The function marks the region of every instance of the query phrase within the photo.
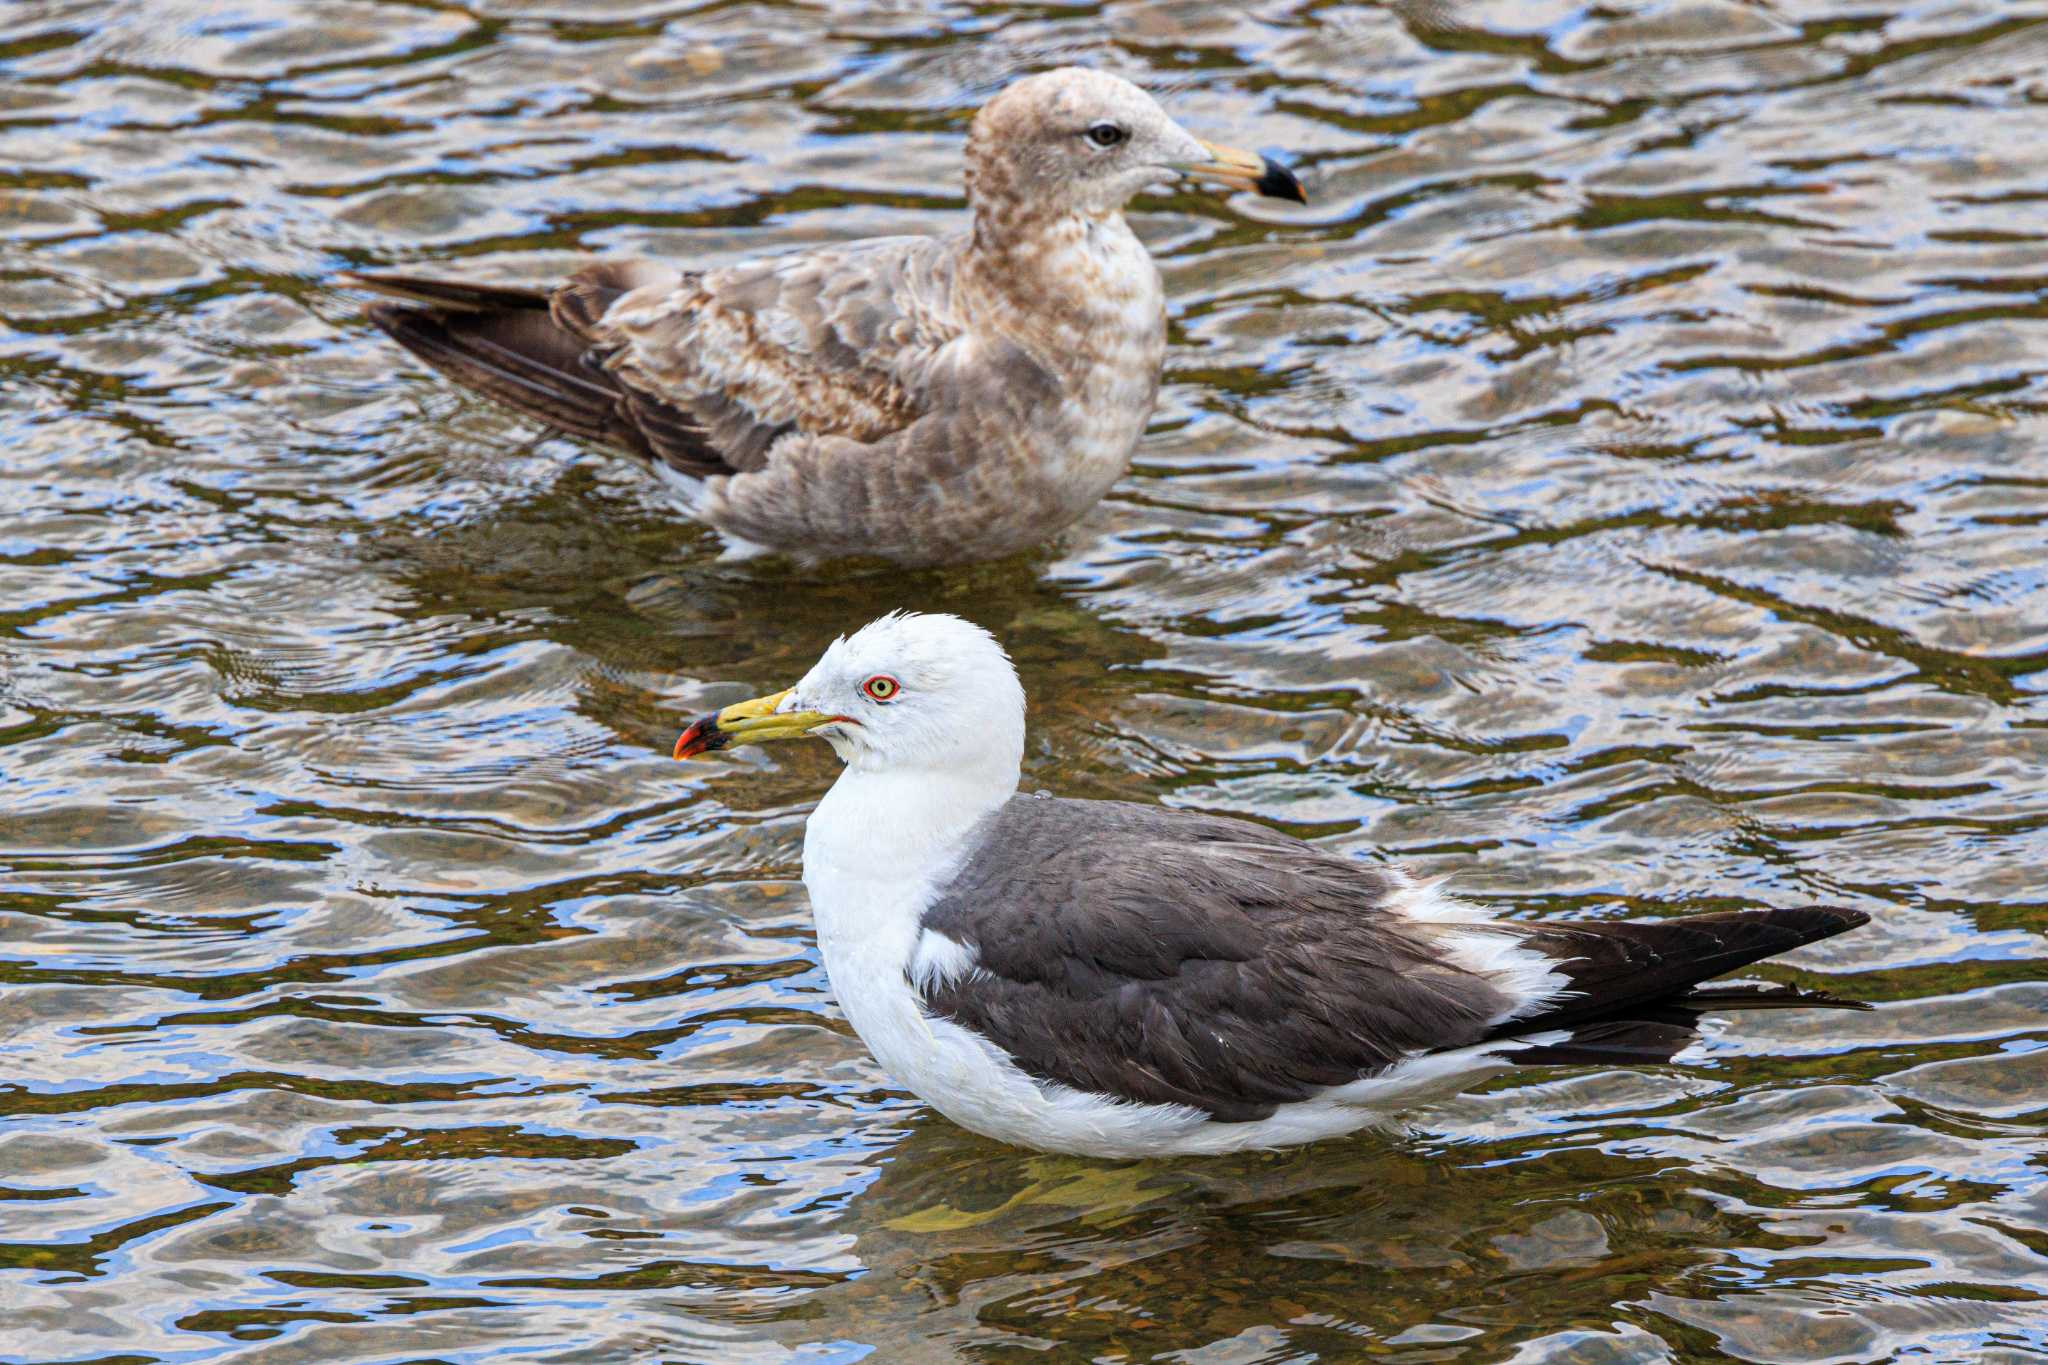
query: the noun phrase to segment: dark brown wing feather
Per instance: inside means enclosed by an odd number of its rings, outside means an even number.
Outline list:
[[[409,301],[408,306],[372,305],[369,319],[408,351],[456,381],[563,432],[700,476],[733,472],[697,422],[679,407],[626,385],[604,365],[616,347],[595,340],[596,323],[610,305],[636,285],[632,262],[591,267],[554,292],[416,277],[345,275],[345,283]]]
[[[417,357],[459,382],[564,432],[645,455],[647,451],[634,426],[620,413],[623,393],[582,364],[583,343],[555,325],[547,313],[537,309],[466,312],[376,304],[368,312],[372,322]]]
[[[412,303],[463,312],[498,310],[547,309],[549,302],[548,293],[536,288],[395,274],[366,275],[354,272],[343,272],[337,278],[341,284]]]

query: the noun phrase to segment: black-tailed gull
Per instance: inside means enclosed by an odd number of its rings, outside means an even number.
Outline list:
[[[976,114],[965,148],[971,225],[947,236],[873,238],[697,272],[646,259],[597,263],[550,290],[395,275],[343,275],[344,282],[416,304],[374,306],[370,317],[405,348],[449,376],[557,429],[643,457],[736,555],[770,549],[809,559],[861,554],[921,565],[1000,557],[1044,540],[1079,517],[1123,474],[1156,400],[1166,336],[1159,272],[1120,212],[1134,195],[1186,175],[1302,202],[1296,178],[1265,158],[1196,140],[1134,84],[1104,73],[1070,67],[1017,80]]]
[[[794,688],[698,719],[676,744],[678,758],[735,744],[819,735],[846,764],[807,822],[803,864],[825,966],[845,1014],[885,1070],[962,1127],[1026,1147],[1119,1158],[1283,1146],[1348,1132],[1509,1061],[1662,1060],[1680,1044],[1653,1013],[1698,982],[1867,922],[1856,909],[1760,909],[1642,922],[1497,922],[1437,889],[1247,822],[1133,804],[1018,794],[1026,699],[1008,657],[988,633],[949,615],[890,615],[835,643]],[[1632,1013],[1650,1022],[1636,1042],[1613,1022]]]

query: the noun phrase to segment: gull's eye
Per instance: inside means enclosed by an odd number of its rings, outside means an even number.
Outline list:
[[[861,689],[866,696],[878,702],[889,702],[900,692],[900,685],[896,679],[888,675],[874,675],[864,682]]]
[[[1104,121],[1092,125],[1086,131],[1087,138],[1097,147],[1106,148],[1113,147],[1127,140],[1129,134],[1123,127],[1111,122]]]

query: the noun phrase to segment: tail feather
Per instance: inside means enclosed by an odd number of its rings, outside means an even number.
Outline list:
[[[621,411],[624,395],[602,370],[584,364],[585,343],[556,326],[544,309],[462,311],[377,305],[370,310],[370,319],[408,351],[462,384],[562,431],[646,456],[648,447]]]
[[[669,267],[630,261],[590,266],[553,291],[412,276],[343,274],[340,282],[404,302],[372,304],[367,314],[372,322],[412,354],[459,383],[562,432],[660,463],[695,478],[734,472],[693,414],[662,396],[631,388],[604,364],[616,345],[604,332],[603,317],[613,302],[635,289],[651,285],[678,287],[686,277]]]

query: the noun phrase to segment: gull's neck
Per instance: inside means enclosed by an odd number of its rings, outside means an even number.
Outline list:
[[[1015,794],[1022,744],[1015,751],[992,754],[986,761],[940,767],[871,767],[851,762],[824,797],[806,824],[804,874],[829,968],[835,942],[847,937],[914,928],[917,917],[964,856],[976,825]]]
[[[1150,353],[1164,348],[1163,288],[1155,264],[1120,212],[1047,215],[1008,212],[1007,207],[976,205],[973,235],[964,243],[962,281],[1002,329],[1045,359],[1085,366],[1135,350]]]

